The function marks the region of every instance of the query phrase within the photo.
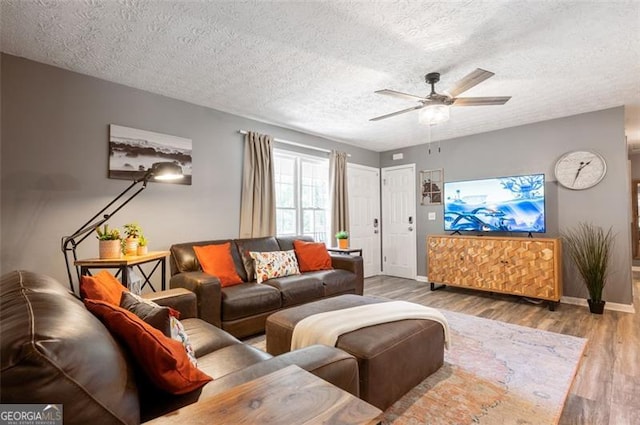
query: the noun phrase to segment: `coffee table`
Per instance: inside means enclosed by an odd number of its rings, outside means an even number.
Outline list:
[[[294,365],[287,367],[245,383],[207,399],[190,405],[148,422],[153,425],[170,424],[208,425],[215,424],[253,425],[328,424],[361,424],[374,425],[380,423],[382,412],[378,409],[337,387]]]

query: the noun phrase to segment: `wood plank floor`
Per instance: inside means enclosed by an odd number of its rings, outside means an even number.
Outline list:
[[[591,314],[586,307],[562,304],[553,312],[549,311],[545,304],[535,305],[521,298],[448,287],[443,290],[431,291],[428,283],[386,276],[376,276],[365,280],[365,294],[415,302],[433,307],[550,331],[587,338],[588,344],[564,408],[560,424],[609,425],[640,425],[640,315],[606,310],[602,316]],[[640,313],[640,273],[634,273],[634,308]]]

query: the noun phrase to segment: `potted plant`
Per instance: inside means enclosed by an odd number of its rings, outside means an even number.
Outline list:
[[[137,255],[139,256],[146,255],[148,252],[148,242],[144,235],[140,235],[138,240]]]
[[[110,229],[106,223],[101,230],[100,227],[96,227],[97,238],[99,241],[99,259],[115,259],[120,258],[122,250],[120,233],[118,229]]]
[[[142,234],[142,230],[140,226],[136,223],[128,223],[123,226],[124,227],[124,231],[127,237],[124,244],[125,246],[124,251],[125,255],[137,255],[137,249],[139,242],[139,238]]]
[[[580,274],[589,293],[588,303],[591,312],[597,314],[603,314],[605,302],[602,298],[602,292],[607,282],[607,278],[615,235],[610,227],[606,234],[602,228],[588,223],[579,223],[577,228],[568,230],[561,235],[569,256],[575,264],[577,269]]]
[[[349,245],[349,233],[346,231],[338,231],[335,236],[338,242],[338,247],[341,249],[348,249]]]

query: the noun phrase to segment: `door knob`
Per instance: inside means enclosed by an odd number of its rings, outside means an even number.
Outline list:
[[[408,228],[409,231],[412,231],[413,229],[412,225],[411,227],[410,225]]]
[[[379,232],[376,228],[374,231],[374,234],[378,234]]]

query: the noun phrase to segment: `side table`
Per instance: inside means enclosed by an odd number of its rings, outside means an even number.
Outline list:
[[[332,248],[327,248],[328,251],[346,255],[349,255],[353,253],[357,253],[358,256],[362,256],[362,248],[350,248],[342,249],[344,248],[330,247]]]
[[[145,423],[149,425],[170,424],[208,425],[213,424],[281,425],[302,424],[361,424],[374,425],[380,423],[382,411],[347,392],[296,366],[292,365],[245,383]]]
[[[144,279],[141,290],[148,284],[154,293],[156,290],[153,286],[150,281],[151,276],[155,273],[159,266],[161,266],[161,289],[166,290],[166,259],[169,254],[169,251],[157,251],[139,256],[123,256],[118,259],[102,259],[96,258],[77,260],[73,263],[76,267],[80,267],[80,275],[91,275],[90,269],[118,269],[116,276],[120,275],[123,286],[129,288],[128,275],[126,271],[127,267],[137,267]],[[150,273],[146,274],[140,266],[146,263],[155,262],[155,264]]]

